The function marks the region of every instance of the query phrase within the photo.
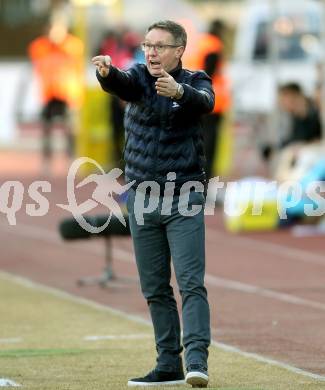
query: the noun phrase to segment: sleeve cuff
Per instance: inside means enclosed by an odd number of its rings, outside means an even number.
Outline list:
[[[182,97],[179,99],[177,99],[177,102],[181,104],[187,102],[190,91],[189,92],[190,87],[186,84],[182,83],[180,83],[182,86],[184,91]]]

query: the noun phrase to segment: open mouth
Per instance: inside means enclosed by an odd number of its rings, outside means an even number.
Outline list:
[[[151,68],[155,69],[159,69],[161,67],[161,63],[158,61],[150,61],[152,60],[149,61]]]

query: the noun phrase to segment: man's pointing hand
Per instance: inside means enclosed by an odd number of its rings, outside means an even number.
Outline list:
[[[109,73],[109,68],[112,62],[111,57],[108,55],[100,55],[92,58],[92,63],[96,66],[99,73],[102,77],[107,77]]]

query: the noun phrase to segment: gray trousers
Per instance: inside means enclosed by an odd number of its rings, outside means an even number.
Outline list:
[[[208,348],[210,341],[210,316],[206,289],[204,285],[205,262],[204,197],[202,193],[191,191],[189,197],[189,210],[194,205],[202,205],[202,209],[196,216],[184,216],[179,213],[178,208],[179,195],[170,198],[171,211],[170,215],[162,215],[163,197],[156,195],[151,195],[159,198],[157,210],[143,214],[143,224],[137,223],[136,212],[137,214],[136,193],[132,188],[129,192],[127,204],[131,232],[140,280],[142,292],[147,301],[149,307],[154,329],[157,354],[157,369],[164,371],[178,371],[182,364],[181,353],[183,349],[182,344],[185,348],[185,363],[187,368],[190,364],[199,364],[207,370]],[[173,290],[170,284],[171,274],[171,257],[179,289],[182,299],[183,339],[181,344],[180,322]],[[143,204],[148,204],[148,193]]]

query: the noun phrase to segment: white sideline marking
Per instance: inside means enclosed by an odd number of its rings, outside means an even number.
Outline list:
[[[325,376],[320,375],[312,373],[290,365],[273,359],[267,358],[257,354],[243,351],[241,349],[223,343],[212,341],[211,344],[212,345],[225,351],[230,352],[236,353],[242,356],[264,363],[274,366],[282,368],[291,372],[309,377],[313,379],[316,379],[321,381],[325,381]]]
[[[292,304],[310,307],[314,309],[325,310],[325,304],[318,302],[309,300],[292,295],[278,292],[253,285],[248,284],[223,278],[216,277],[212,275],[207,274],[205,278],[206,282],[214,286],[221,287],[232,290],[236,290],[242,292],[253,294],[260,295],[264,297],[271,298]]]
[[[0,277],[14,282],[28,288],[45,292],[57,297],[77,303],[90,307],[94,309],[108,312],[114,315],[121,316],[132,321],[146,325],[150,324],[152,323],[139,316],[128,314],[124,312],[102,304],[92,301],[88,299],[76,296],[67,292],[65,292],[55,288],[49,287],[40,283],[35,282],[27,278],[8,273],[9,272],[0,271]]]
[[[15,383],[15,382],[8,379],[2,378],[0,378],[0,387],[19,387],[22,385]]]
[[[0,271],[0,277],[9,280],[26,287],[36,290],[46,292],[54,296],[98,310],[111,313],[126,319],[152,327],[151,321],[147,320],[140,316],[128,314],[122,311],[79,297],[69,293],[34,282],[26,278],[20,277],[6,272]],[[279,361],[262,356],[257,354],[245,352],[235,347],[225,344],[216,342],[212,340],[211,344],[216,347],[222,348],[225,351],[239,354],[241,356],[284,369],[290,372],[312,378],[316,380],[325,381],[325,376],[320,375],[309,372]]]
[[[84,337],[84,340],[86,341],[90,341],[109,340],[132,340],[145,339],[149,339],[153,338],[153,335],[147,334],[128,334],[126,335],[111,335],[95,336],[97,335],[92,336],[88,336]]]
[[[261,287],[223,278],[219,278],[207,273],[205,279],[208,284],[246,293],[254,294],[284,302],[320,310],[325,310],[325,304],[315,301],[305,299],[289,294],[282,293],[267,289]],[[6,228],[6,232],[18,233],[22,236],[50,242],[58,245],[62,245],[62,241],[58,235],[49,230],[36,228],[32,225],[20,225],[14,226],[14,230]],[[135,263],[133,254],[130,252],[124,249],[113,248],[113,256],[116,256],[119,260],[132,263]],[[257,247],[258,241],[256,240],[236,237],[236,240],[239,239]],[[76,244],[69,244],[70,248],[85,252],[87,248],[81,248]],[[287,249],[291,254],[291,249],[277,245],[275,247],[281,253]],[[298,252],[302,255],[302,252],[309,256],[312,254],[298,250],[293,250],[293,253]],[[90,250],[86,251],[93,253],[102,254],[102,251]],[[260,249],[264,247],[264,243],[258,246]],[[4,225],[0,223],[0,227],[6,227],[9,225]],[[325,265],[324,260],[323,263],[316,263],[320,265]],[[275,245],[269,244],[273,247]]]
[[[325,304],[319,302],[306,299],[295,296],[296,295],[287,294],[267,289],[257,286],[236,281],[224,278],[220,278],[213,275],[207,273],[205,277],[206,283],[214,286],[242,292],[246,293],[259,295],[264,297],[269,298],[288,303],[307,307],[324,311],[325,309]],[[116,257],[120,260],[127,262],[134,263],[133,257],[132,253],[124,249],[113,248],[113,252]]]
[[[236,281],[224,278],[220,278],[213,275],[207,273],[205,277],[205,281],[209,284],[215,286],[247,293],[259,295],[264,297],[269,298],[275,299],[284,302],[297,305],[306,306],[314,309],[325,310],[325,304],[315,301],[309,300],[292,295],[279,292],[257,286]],[[118,249],[114,248],[114,252],[119,260],[134,262],[133,259],[132,253],[129,252],[123,249]]]
[[[21,338],[3,338],[1,339],[0,340],[0,344],[9,344],[22,342],[23,339]]]

